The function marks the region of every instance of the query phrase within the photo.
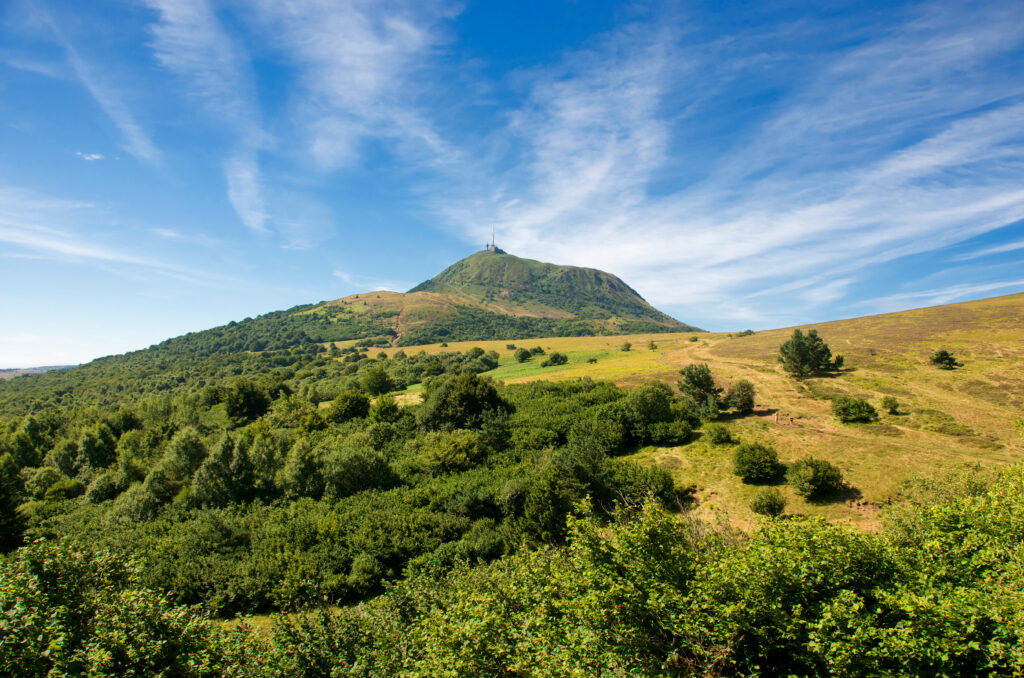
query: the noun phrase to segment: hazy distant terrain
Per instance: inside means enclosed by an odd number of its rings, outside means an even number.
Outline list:
[[[26,368],[20,368],[0,369],[0,380],[6,380],[18,376],[32,374],[39,374],[54,370],[60,370],[69,369],[76,366],[72,365],[61,365],[59,366],[45,366]]]

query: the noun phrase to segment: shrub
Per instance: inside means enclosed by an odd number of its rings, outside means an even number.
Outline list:
[[[938,366],[943,369],[947,369],[951,370],[957,367],[963,366],[963,363],[958,361],[955,356],[945,349],[939,349],[930,358],[931,363]]]
[[[565,364],[568,362],[568,358],[565,354],[558,352],[553,352],[546,360],[541,363],[541,367],[556,366]]]
[[[735,442],[728,427],[722,424],[716,423],[709,423],[704,428],[704,436],[712,445],[720,445],[729,444]]]
[[[882,408],[886,410],[890,414],[898,414],[899,404],[897,400],[894,396],[884,396],[881,402]]]
[[[625,342],[621,345],[620,349],[625,352],[627,352],[631,350],[632,344],[629,342]]]
[[[673,446],[682,445],[689,441],[692,434],[692,430],[688,423],[684,421],[672,421],[670,422],[656,422],[648,426],[647,437],[650,443],[657,446]]]
[[[653,339],[648,342],[648,349],[653,351],[657,349],[657,344],[656,344],[653,340]]]
[[[506,349],[509,350],[515,350],[517,345],[510,343],[508,344],[506,344]]]
[[[530,349],[531,356],[532,355],[545,355],[545,352],[543,348],[539,346],[537,346]]]
[[[758,492],[750,504],[751,509],[754,513],[771,517],[776,517],[782,514],[786,505],[786,500],[778,489],[774,488],[764,488]]]
[[[531,357],[531,352],[524,348],[517,348],[514,353],[514,358],[517,362],[522,363],[528,361]]]
[[[699,340],[697,336],[691,336],[689,339],[690,342],[696,342]]]
[[[870,422],[877,418],[877,412],[873,406],[865,400],[857,398],[846,397],[842,397],[832,401],[832,412],[842,423],[863,422]]]
[[[753,385],[750,381],[744,379],[740,379],[731,384],[726,397],[726,404],[741,413],[749,413],[753,411],[755,403],[755,389]]]
[[[85,493],[86,487],[82,481],[77,479],[62,479],[53,484],[45,491],[44,496],[45,500],[50,501],[57,501],[76,498]]]
[[[741,477],[746,483],[758,483],[771,482],[779,476],[781,468],[776,451],[772,447],[758,443],[746,443],[739,446],[734,453],[734,474]]]
[[[796,493],[807,498],[820,498],[836,494],[842,489],[842,476],[840,470],[829,462],[808,456],[801,459],[790,466],[787,475],[788,482]]]

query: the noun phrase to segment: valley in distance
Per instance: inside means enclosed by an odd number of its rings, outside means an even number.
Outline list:
[[[1024,671],[1024,465],[1024,294],[767,331],[707,332],[662,313],[609,272],[521,259],[493,248],[465,258],[406,293],[371,292],[279,311],[166,340],[146,349],[34,374],[0,375],[0,608],[3,612],[0,675],[421,676],[1018,675]]]

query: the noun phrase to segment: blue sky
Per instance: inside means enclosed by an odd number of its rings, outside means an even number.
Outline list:
[[[483,246],[494,226],[506,251],[547,261],[596,267],[618,274],[654,304],[682,320],[713,330],[759,329],[869,314],[1024,291],[1024,19],[1023,3],[601,2],[597,0],[448,3],[425,0],[185,0],[105,1],[9,0],[0,11],[0,367],[71,363],[150,345],[164,338],[265,312],[378,288],[404,290]]]

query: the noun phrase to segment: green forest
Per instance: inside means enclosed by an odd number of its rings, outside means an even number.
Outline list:
[[[203,333],[68,371],[15,378],[0,387],[0,501],[4,556],[0,568],[0,673],[6,675],[368,676],[1009,675],[1024,671],[1024,558],[1019,547],[1024,537],[1024,468],[970,471],[909,486],[875,533],[797,517],[769,518],[749,532],[688,517],[691,488],[676,487],[669,473],[621,458],[643,445],[681,446],[697,435],[730,438],[721,415],[741,416],[753,406],[754,384],[739,381],[723,394],[705,364],[682,369],[677,389],[653,380],[628,390],[593,379],[502,385],[486,376],[500,356],[480,349],[434,354],[400,351],[390,357],[364,346],[326,352],[316,344],[241,350],[239,324],[218,335]],[[740,444],[735,471],[751,482],[762,482],[781,470],[773,449]],[[389,393],[421,383],[422,402],[400,407]],[[790,468],[790,484],[814,484],[811,460]]]

